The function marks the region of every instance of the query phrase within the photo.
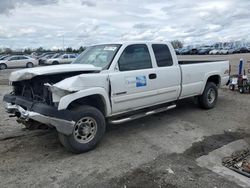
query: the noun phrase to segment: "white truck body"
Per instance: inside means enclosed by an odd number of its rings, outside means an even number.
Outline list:
[[[10,81],[15,88],[20,83],[25,83],[30,81],[32,86],[37,79],[41,80],[51,76],[56,80],[59,76],[53,77],[53,75],[61,74],[59,75],[72,74],[55,81],[48,81],[41,83],[48,88],[52,95],[49,107],[54,109],[56,115],[40,114],[43,118],[32,117],[34,120],[48,124],[48,122],[60,132],[66,135],[70,135],[76,122],[71,119],[63,119],[66,126],[61,126],[62,119],[58,114],[66,112],[70,113],[72,106],[86,104],[98,108],[106,119],[111,119],[115,117],[116,123],[123,122],[134,118],[124,117],[125,114],[135,113],[139,110],[147,109],[162,104],[171,104],[180,99],[203,95],[208,82],[212,83],[218,87],[225,85],[229,78],[229,61],[207,62],[178,62],[177,57],[173,48],[170,43],[158,42],[123,42],[125,43],[106,44],[93,46],[93,49],[97,48],[102,53],[95,57],[95,61],[102,65],[108,56],[110,63],[104,67],[99,67],[95,65],[77,63],[80,62],[86,62],[86,58],[93,60],[93,54],[88,56],[89,51],[84,52],[72,65],[58,65],[47,67],[36,68],[14,72],[10,75]],[[6,96],[4,100],[8,103],[8,109],[20,109],[20,103],[16,103],[18,96]],[[24,111],[28,114],[33,111],[27,107]],[[153,114],[156,111],[147,111],[145,115]],[[110,53],[114,56],[109,58]],[[119,121],[119,116],[123,118]],[[53,117],[53,121],[48,120]]]

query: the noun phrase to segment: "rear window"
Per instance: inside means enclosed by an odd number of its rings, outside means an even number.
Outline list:
[[[155,56],[158,67],[162,67],[171,66],[173,65],[173,61],[172,56],[169,49],[167,45],[163,44],[153,44],[152,46]]]

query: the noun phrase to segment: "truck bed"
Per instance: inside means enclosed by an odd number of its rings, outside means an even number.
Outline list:
[[[180,60],[179,65],[181,69],[182,77],[182,91],[180,97],[180,98],[184,98],[192,96],[201,95],[204,88],[205,87],[204,82],[206,83],[208,78],[212,75],[217,75],[220,79],[219,81],[221,85],[225,85],[227,83],[228,79],[229,61],[181,61]]]

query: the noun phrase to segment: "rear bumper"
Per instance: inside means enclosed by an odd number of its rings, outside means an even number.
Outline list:
[[[27,121],[30,119],[34,120],[41,123],[48,125],[53,126],[57,129],[57,131],[64,134],[69,135],[72,133],[75,122],[76,121],[73,121],[74,114],[75,113],[69,110],[57,110],[57,108],[45,104],[40,102],[33,102],[26,99],[22,97],[11,95],[5,95],[3,100],[7,103],[6,106],[6,111],[11,114],[15,114],[15,115],[23,120]]]

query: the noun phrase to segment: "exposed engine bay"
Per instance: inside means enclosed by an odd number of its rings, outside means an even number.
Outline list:
[[[21,96],[31,101],[45,103],[49,105],[53,105],[52,94],[48,87],[44,84],[48,83],[48,84],[52,85],[65,79],[71,77],[84,73],[86,73],[86,71],[78,71],[76,72],[64,73],[49,75],[40,75],[33,78],[29,80],[25,80],[12,83],[13,87],[13,95]]]

